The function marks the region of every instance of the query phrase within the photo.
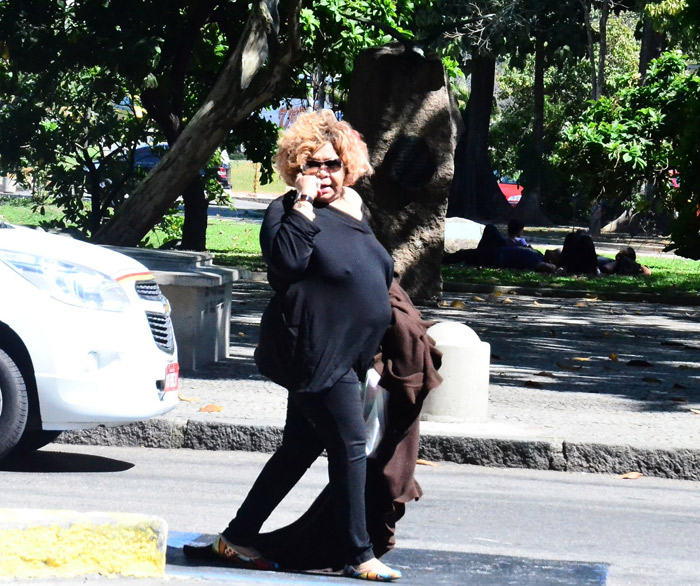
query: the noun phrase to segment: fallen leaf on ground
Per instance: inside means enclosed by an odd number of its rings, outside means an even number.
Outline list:
[[[464,302],[460,300],[453,300],[450,305],[450,307],[455,308],[464,308],[466,307]]]
[[[685,398],[681,397],[670,397],[669,400],[673,402],[680,403],[686,403],[689,401]]]
[[[200,412],[219,412],[223,410],[223,407],[218,405],[213,404],[209,404],[199,409]]]
[[[244,337],[246,334],[243,332],[238,332],[237,336],[238,335],[240,337]]]
[[[436,467],[440,465],[437,463],[422,459],[417,459],[416,462],[417,465],[429,466]]]
[[[475,301],[481,302],[485,301],[484,298],[480,297],[475,295],[475,296],[472,297],[472,300]]]
[[[642,381],[649,383],[660,383],[663,382],[659,379],[655,377],[651,376],[646,376],[642,378]]]
[[[181,395],[178,395],[178,399],[181,401],[186,402],[197,402],[201,399],[198,397],[189,397]]]
[[[450,304],[447,303],[447,301],[443,301],[441,304],[441,306],[446,307]]]
[[[619,360],[616,354],[615,353],[611,353],[609,357],[610,359],[611,360],[617,362]]]
[[[578,361],[590,361],[591,359],[591,357],[575,357],[571,360]]]
[[[506,298],[504,301],[504,303],[513,303],[513,302],[510,298]]]
[[[493,293],[496,296],[500,296],[504,294],[500,291],[497,291]]]
[[[555,375],[553,373],[546,371],[541,371],[536,374],[539,376],[554,378],[555,378]]]
[[[639,472],[628,472],[618,477],[621,479],[637,479],[643,476],[643,474]]]
[[[626,364],[629,366],[642,367],[648,367],[653,365],[649,362],[645,360],[637,359],[631,359],[633,360],[629,360]]]
[[[700,410],[696,409],[690,409],[690,412],[694,414],[700,415]]]
[[[582,302],[579,302],[575,304],[575,307],[587,307],[586,303]]]

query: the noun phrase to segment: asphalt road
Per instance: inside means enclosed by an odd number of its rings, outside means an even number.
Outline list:
[[[444,463],[438,466],[419,466],[416,475],[426,494],[420,501],[409,504],[406,517],[398,524],[397,549],[386,556],[386,561],[404,571],[403,585],[467,584],[476,586],[623,585],[646,586],[687,586],[700,584],[700,563],[697,556],[697,537],[700,518],[700,495],[694,482],[646,478],[624,480],[613,476],[483,468]],[[215,533],[224,527],[268,456],[252,453],[75,446],[52,446],[29,457],[22,463],[0,471],[0,491],[3,507],[146,513],[166,518],[170,529],[168,559],[165,579],[109,579],[109,584],[137,583],[141,586],[172,584],[304,584],[347,583],[347,579],[326,575],[251,572],[244,570],[188,564],[180,552],[182,543]],[[301,514],[326,482],[325,461],[320,460],[271,518],[268,527],[286,524]],[[65,586],[103,582],[105,578],[91,577],[59,582]],[[51,583],[35,579],[32,584]]]

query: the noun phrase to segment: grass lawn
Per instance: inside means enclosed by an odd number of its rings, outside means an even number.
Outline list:
[[[209,250],[214,256],[216,264],[248,268],[254,270],[265,270],[265,264],[261,255],[259,242],[260,224],[214,218],[209,218],[207,233],[207,245]]]
[[[265,185],[259,184],[259,176],[256,165],[249,161],[231,160],[231,174],[232,192],[247,193],[274,194],[282,194],[290,188],[275,174],[273,177],[273,182]]]
[[[676,257],[642,257],[637,260],[652,269],[652,275],[635,277],[611,275],[596,277],[546,274],[528,271],[487,268],[444,266],[442,270],[443,277],[446,282],[509,286],[542,287],[577,290],[602,294],[608,292],[687,293],[700,294],[700,262]],[[253,269],[264,269],[258,242],[260,225],[210,219],[207,235],[208,246],[218,264],[241,266]]]
[[[516,286],[534,288],[547,288],[567,290],[578,290],[593,294],[602,294],[614,292],[671,293],[700,294],[700,266],[697,261],[679,258],[642,257],[636,260],[652,269],[652,274],[648,276],[624,276],[616,275],[594,276],[581,276],[560,274],[545,274],[532,271],[522,271],[505,269],[447,266],[442,269],[443,278],[447,282],[466,283],[480,285]]]
[[[60,218],[62,215],[59,209],[54,206],[45,206],[43,214],[32,209],[33,203],[30,197],[20,198],[0,197],[0,220],[4,220],[13,224],[31,226],[37,226],[42,219],[47,221]]]
[[[671,256],[659,257],[640,257],[638,261],[652,269],[652,275],[635,277],[611,275],[595,277],[549,274],[526,271],[486,268],[446,266],[441,269],[445,282],[474,284],[479,285],[537,287],[578,290],[593,294],[602,294],[614,292],[675,293],[700,294],[700,262]],[[247,268],[254,270],[264,270],[265,266],[260,253],[259,240],[260,225],[256,223],[219,218],[209,218],[207,234],[207,242],[217,264]],[[59,217],[61,213],[55,208],[47,207],[44,216],[32,211],[30,200],[0,200],[0,218],[12,223],[35,226],[43,219]],[[151,240],[156,246],[164,240],[157,231],[150,234]]]

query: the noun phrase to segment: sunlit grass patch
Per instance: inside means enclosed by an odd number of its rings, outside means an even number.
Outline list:
[[[579,290],[591,293],[619,292],[684,293],[700,294],[700,262],[691,260],[673,257],[639,257],[637,261],[653,270],[651,275],[626,276],[616,275],[606,275],[596,276],[540,273],[531,271],[490,268],[446,266],[442,269],[443,278],[446,282],[465,283],[480,285],[494,285]]]
[[[290,188],[275,174],[272,183],[263,185],[256,181],[256,175],[259,179],[259,174],[254,164],[250,161],[231,160],[231,183],[233,192],[271,194],[282,194]]]

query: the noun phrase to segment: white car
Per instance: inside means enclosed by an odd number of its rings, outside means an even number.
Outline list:
[[[170,318],[169,305],[148,269],[140,263],[121,253],[65,237],[0,222],[0,459],[9,454],[40,447],[56,438],[61,431],[126,424],[164,414],[177,405],[178,366],[176,344]]]

